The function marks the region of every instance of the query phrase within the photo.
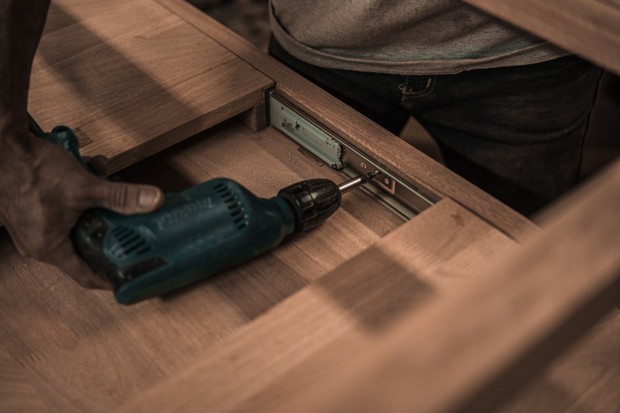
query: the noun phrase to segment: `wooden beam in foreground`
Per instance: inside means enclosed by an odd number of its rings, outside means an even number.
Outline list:
[[[338,370],[317,380],[299,374],[290,376],[286,392],[243,411],[264,412],[406,412],[495,412],[498,406],[571,344],[620,300],[620,161],[590,185],[555,209],[551,223],[525,245],[504,256],[471,284],[440,297],[428,306],[407,316],[381,338],[364,340],[353,352],[350,346]]]
[[[468,3],[551,42],[567,50],[577,54],[615,73],[620,75],[620,0],[518,0],[506,1],[484,0],[463,0]]]

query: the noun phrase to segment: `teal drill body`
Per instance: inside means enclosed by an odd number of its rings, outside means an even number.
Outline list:
[[[113,282],[115,298],[120,304],[129,304],[166,293],[223,271],[253,258],[278,246],[288,234],[309,230],[321,224],[339,208],[341,201],[341,190],[335,183],[326,179],[313,179],[300,182],[280,190],[277,196],[269,199],[259,198],[239,184],[227,178],[216,178],[178,193],[167,194],[163,206],[158,210],[148,214],[124,216],[105,209],[95,209],[84,212],[72,234],[72,240],[77,251],[96,272],[105,276]],[[81,161],[75,136],[68,127],[57,127],[51,132],[41,136],[63,147]]]
[[[102,209],[89,211],[82,216],[73,234],[73,241],[76,248],[89,265],[113,281],[115,287],[115,298],[119,303],[128,304],[165,293],[218,273],[261,254],[278,246],[284,238],[295,230],[295,219],[288,203],[280,197],[268,199],[258,198],[236,182],[222,177],[205,182],[179,193],[167,194],[163,206],[158,210],[149,214],[126,216]]]

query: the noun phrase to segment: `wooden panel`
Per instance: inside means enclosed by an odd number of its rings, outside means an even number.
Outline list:
[[[174,372],[194,363],[195,357],[274,305],[353,256],[403,222],[364,193],[353,192],[345,196],[342,208],[321,228],[296,238],[248,264],[173,294],[129,307],[115,305],[111,293],[83,290],[66,276],[47,266],[18,256],[4,230],[0,234],[0,336],[13,364],[22,366],[29,383],[55,409],[61,412],[108,412],[140,394]],[[216,127],[125,173],[127,177],[158,183],[167,189],[177,189],[217,176],[225,176],[235,179],[261,196],[272,196],[282,187],[302,179],[324,176],[338,179],[335,172],[298,151],[297,146],[271,128],[256,134],[236,120]],[[20,393],[7,394],[4,402],[23,406]]]
[[[0,346],[0,412],[5,413],[20,413],[24,412],[39,413],[43,413],[54,412],[40,396],[26,376],[25,369],[18,363]]]
[[[200,356],[194,364],[123,407],[122,412],[206,412],[225,412],[244,406],[250,412],[257,406],[251,398],[261,393],[261,399],[270,400],[274,395],[285,394],[290,388],[288,372],[313,356],[345,335],[355,349],[355,338],[371,338],[379,335],[405,311],[423,306],[433,297],[460,285],[460,281],[474,277],[485,264],[487,259],[513,244],[508,238],[450,200],[444,200],[385,237],[314,284],[304,289]],[[334,363],[322,372],[328,376],[342,358],[341,352]],[[312,363],[306,363],[302,377],[313,376]],[[295,406],[287,411],[298,411]],[[331,365],[325,362],[321,368]]]
[[[575,347],[561,357],[549,370],[535,378],[531,383],[524,383],[518,386],[521,393],[515,400],[510,401],[498,412],[503,413],[551,412],[560,413],[614,412],[620,408],[620,355],[620,309],[617,308]]]
[[[464,0],[464,1],[541,37],[567,50],[580,55],[613,72],[620,75],[620,1],[616,0],[519,0],[505,1],[483,0]]]
[[[103,155],[109,158],[111,172],[133,163],[220,122],[261,104],[265,89],[274,84],[271,80],[194,28],[152,0],[104,1],[59,0],[53,2],[45,32],[35,60],[30,95],[29,110],[46,131],[58,124],[65,124],[75,129],[86,155]]]
[[[353,111],[346,105],[273,59],[201,12],[183,0],[156,0],[161,4],[265,74],[276,81],[278,91],[305,111],[319,120],[327,127],[378,161],[438,199],[449,197],[464,206],[514,239],[521,240],[526,238],[527,234],[535,228],[530,221],[458,176],[358,113]]]
[[[478,280],[460,290],[436,299],[429,306],[409,315],[382,337],[355,341],[356,347],[341,348],[338,369],[331,369],[332,364],[314,364],[315,371],[326,369],[332,374],[319,376],[297,375],[288,378],[286,392],[263,398],[261,406],[246,406],[238,411],[267,412],[285,411],[308,412],[494,412],[501,401],[515,392],[523,382],[529,379],[617,304],[620,288],[620,164],[616,163],[597,182],[557,209],[553,220],[544,231],[525,245],[499,257]],[[607,396],[600,411],[617,411],[616,398]],[[618,363],[613,356],[605,362]]]

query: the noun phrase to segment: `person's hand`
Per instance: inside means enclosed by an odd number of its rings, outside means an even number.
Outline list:
[[[149,212],[158,208],[163,201],[163,194],[158,188],[147,185],[109,182],[90,173],[74,158],[56,145],[35,137],[26,131],[15,131],[3,136],[0,152],[0,223],[5,225],[16,247],[21,255],[34,258],[58,267],[85,288],[112,288],[109,281],[95,274],[90,268],[75,252],[70,235],[80,216],[87,209],[99,207],[110,209],[122,214],[135,214]]]

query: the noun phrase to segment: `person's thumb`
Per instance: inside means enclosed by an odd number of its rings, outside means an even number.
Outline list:
[[[94,206],[106,208],[125,215],[145,213],[150,212],[160,207],[163,202],[164,196],[161,190],[155,186],[139,184],[121,183],[101,180],[96,184],[90,187],[90,199]]]

